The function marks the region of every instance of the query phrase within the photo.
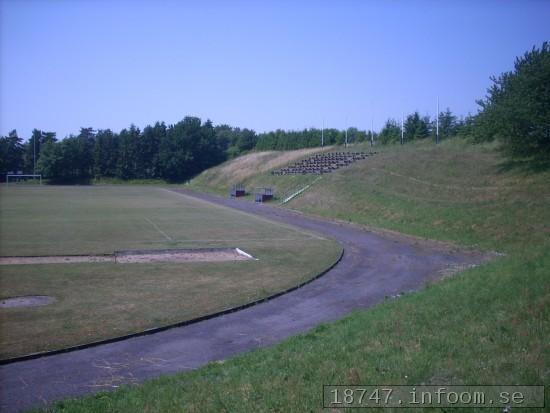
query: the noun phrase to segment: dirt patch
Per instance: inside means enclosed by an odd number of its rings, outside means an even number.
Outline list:
[[[22,257],[0,257],[0,265],[42,264],[53,264],[72,263],[95,262],[114,262],[114,255],[105,255],[99,256],[83,255],[81,256],[44,256]]]
[[[0,257],[0,265],[16,265],[86,263],[102,263],[107,262],[123,264],[128,263],[176,262],[208,262],[250,260],[255,258],[238,248],[203,248],[201,249],[185,249],[151,250],[122,251],[109,255],[95,255],[61,256],[7,257]]]
[[[136,251],[119,252],[115,254],[117,263],[139,263],[162,262],[203,262],[226,261],[233,261],[254,259],[253,257],[236,248],[228,248],[226,249],[204,249],[166,250]]]
[[[56,301],[54,298],[49,296],[22,296],[18,297],[7,298],[0,300],[0,308],[10,308],[27,307],[42,306],[50,304]]]

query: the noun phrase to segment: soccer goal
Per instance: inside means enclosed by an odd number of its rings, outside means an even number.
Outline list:
[[[7,175],[6,173],[6,185],[13,184],[21,183],[25,183],[29,180],[31,179],[34,181],[38,179],[40,186],[42,183],[42,175],[40,174],[12,174],[8,173]]]

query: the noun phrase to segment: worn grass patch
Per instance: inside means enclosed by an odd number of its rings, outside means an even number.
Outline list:
[[[7,265],[0,268],[0,298],[31,295],[46,295],[54,297],[56,301],[48,306],[29,308],[0,308],[0,359],[110,338],[186,320],[246,303],[288,288],[316,275],[335,261],[341,252],[340,245],[310,233],[156,188],[140,187],[12,187],[2,189],[0,195],[0,251],[3,256],[12,255],[106,254],[117,250],[216,247],[239,247],[257,257],[257,261],[116,264],[112,263],[89,263],[22,265]],[[295,254],[297,247],[303,253]]]

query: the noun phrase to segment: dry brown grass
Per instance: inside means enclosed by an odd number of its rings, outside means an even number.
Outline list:
[[[245,155],[226,163],[219,167],[207,171],[201,178],[206,178],[211,186],[217,186],[226,185],[231,182],[235,183],[242,182],[255,175],[279,168],[290,163],[313,154],[332,150],[333,146],[328,146],[323,148],[310,148],[291,151],[272,151],[256,152]]]

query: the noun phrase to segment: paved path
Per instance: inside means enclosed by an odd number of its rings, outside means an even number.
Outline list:
[[[164,374],[170,374],[199,367],[210,361],[221,359],[262,346],[269,345],[306,330],[320,323],[338,319],[355,309],[366,308],[382,301],[384,297],[419,288],[429,279],[438,278],[438,272],[451,266],[483,262],[482,255],[455,251],[398,236],[383,235],[361,230],[355,227],[312,218],[284,209],[178,190],[181,194],[189,195],[317,232],[338,240],[344,247],[345,252],[342,261],[324,276],[301,288],[272,300],[231,314],[158,333],[62,354],[0,366],[0,411],[13,412],[34,406],[39,406],[51,401],[115,388],[124,383],[135,383]]]

